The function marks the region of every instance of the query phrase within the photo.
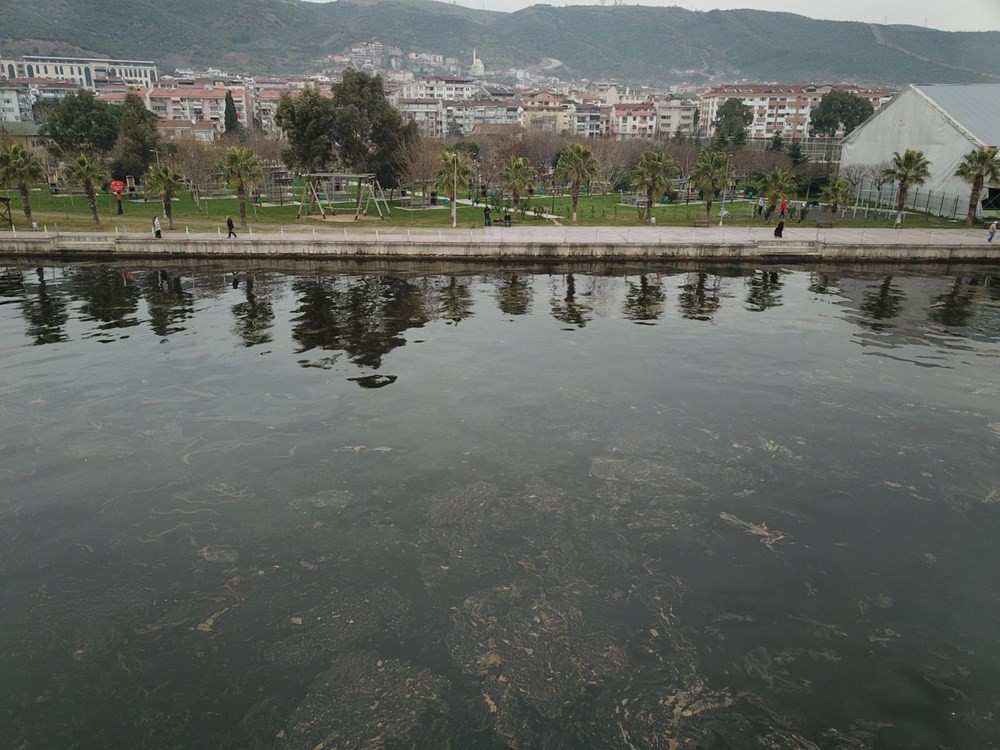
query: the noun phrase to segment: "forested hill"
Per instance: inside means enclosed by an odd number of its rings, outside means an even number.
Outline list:
[[[4,5],[0,54],[64,53],[155,59],[166,71],[177,67],[213,65],[248,72],[281,72],[313,70],[315,60],[354,43],[376,39],[386,44],[467,58],[475,46],[489,69],[534,66],[551,57],[563,64],[553,70],[560,77],[608,77],[647,82],[731,80],[846,81],[893,84],[909,82],[1000,82],[1000,32],[956,33],[909,26],[888,26],[814,20],[792,14],[744,10],[697,12],[671,7],[534,6],[514,13],[495,13],[425,0],[343,0],[326,4],[287,0],[147,0],[34,0]]]

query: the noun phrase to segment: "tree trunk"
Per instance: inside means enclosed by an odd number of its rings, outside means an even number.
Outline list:
[[[457,227],[457,205],[456,201],[457,193],[457,188],[450,192],[450,202],[451,224],[453,228]]]
[[[571,222],[576,225],[577,222],[577,210],[580,187],[579,183],[573,183],[571,187],[571,197],[572,205]]]
[[[706,218],[709,218],[711,214],[711,211],[714,200],[714,191],[710,192],[711,193],[706,193],[705,199],[706,207]]]
[[[976,209],[979,203],[979,198],[983,188],[984,178],[977,176],[973,184],[972,191],[970,195],[969,208],[965,224],[968,228],[972,226],[976,217]]]
[[[164,213],[168,223],[168,230],[174,230],[172,211],[172,203],[169,197],[165,195],[163,199],[163,203]]]
[[[241,228],[245,230],[248,229],[246,203],[246,188],[244,183],[240,182],[237,189],[237,193],[239,205],[240,222]]]
[[[519,191],[515,188],[513,191],[513,205],[516,213],[519,211],[520,196]]]
[[[653,189],[648,187],[647,192],[646,220],[647,224],[651,219],[652,214],[653,198]]]
[[[30,204],[30,200],[28,187],[26,183],[22,182],[17,185],[20,195],[22,204],[22,208],[27,221],[27,225],[29,230],[33,228],[32,212]]]
[[[909,186],[902,182],[899,187],[897,202],[897,214],[896,225],[902,224],[905,207],[905,201]]]
[[[88,204],[96,227],[100,228],[101,225],[98,213],[96,197],[93,186],[88,184],[84,186],[84,188]]]

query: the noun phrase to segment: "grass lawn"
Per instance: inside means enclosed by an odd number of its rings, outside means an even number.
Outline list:
[[[257,207],[248,205],[248,220],[256,232],[297,231],[337,232],[384,227],[449,229],[451,213],[444,207],[425,210],[401,210],[397,201],[393,201],[393,214],[388,220],[323,221],[316,215],[297,219],[298,205]],[[89,231],[95,228],[84,196],[52,196],[46,191],[35,190],[31,195],[34,220],[51,231]],[[238,220],[238,202],[234,199],[203,200],[200,209],[186,191],[173,203],[174,231],[210,232],[225,228],[225,216],[230,215]],[[621,195],[616,194],[581,196],[578,208],[578,224],[586,226],[641,226],[646,224],[638,207],[621,205]],[[124,216],[117,215],[114,196],[102,193],[98,200],[98,210],[104,231],[149,232],[153,215],[160,215],[165,230],[160,201],[124,201]],[[704,205],[700,203],[654,204],[653,213],[659,226],[691,226],[696,219],[704,219]],[[558,215],[560,223],[568,226],[571,202],[569,196],[531,196],[522,204],[529,209]],[[750,217],[750,202],[727,203],[730,214],[725,220],[726,226],[765,226],[765,221]],[[963,224],[923,214],[908,214],[905,225],[909,227],[960,228]],[[464,229],[481,227],[483,222],[482,207],[458,205],[458,227]],[[838,227],[892,227],[892,220],[858,219],[838,219]],[[17,193],[9,191],[3,194],[11,198],[11,212],[18,230],[27,228]],[[550,220],[539,217],[514,215],[516,224],[550,224]],[[339,215],[353,216],[354,204],[345,202],[336,206]],[[819,213],[814,209],[800,226],[815,227]],[[717,224],[721,202],[716,202],[712,209],[712,222]],[[494,219],[498,224],[503,213],[494,212]],[[797,218],[790,224],[799,225]]]

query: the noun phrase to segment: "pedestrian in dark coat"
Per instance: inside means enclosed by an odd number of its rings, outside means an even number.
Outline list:
[[[779,221],[775,229],[774,234],[775,238],[782,238],[785,225],[784,221]]]
[[[234,222],[231,216],[227,216],[226,221],[228,232],[227,238],[236,238],[237,236],[234,230]]]

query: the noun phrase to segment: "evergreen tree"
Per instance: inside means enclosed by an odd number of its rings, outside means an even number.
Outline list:
[[[783,152],[785,147],[784,146],[783,138],[781,132],[776,132],[773,137],[768,147],[768,150],[776,152]]]
[[[158,116],[146,109],[142,99],[134,93],[128,93],[121,108],[119,133],[111,159],[111,173],[114,178],[122,180],[127,176],[139,177],[146,174],[152,164],[156,163],[156,152],[160,147],[160,137],[157,128]]]
[[[68,159],[83,153],[105,157],[115,146],[119,131],[120,108],[98,101],[92,91],[82,90],[66,96],[60,103],[45,108],[45,121],[39,134],[50,141],[50,152],[59,158]]]
[[[225,100],[225,108],[224,121],[226,134],[238,134],[242,127],[239,121],[238,114],[231,90],[227,90]]]
[[[751,108],[743,104],[742,100],[735,98],[730,98],[719,108],[715,122],[715,134],[717,141],[721,142],[725,141],[737,146],[744,144],[746,140],[746,129],[753,121],[753,114]]]
[[[793,141],[785,150],[785,152],[792,162],[793,166],[797,167],[809,161],[809,157],[804,154],[801,145],[798,141]]]
[[[812,135],[834,137],[842,128],[845,135],[849,133],[874,113],[874,106],[870,101],[850,92],[832,91],[824,95],[819,106],[812,110],[810,117],[810,128]]]
[[[334,156],[334,106],[331,100],[323,96],[314,88],[310,87],[294,98],[289,94],[283,94],[275,114],[275,122],[283,131],[289,143],[283,153],[283,160],[290,166],[307,173],[320,171],[330,165]]]

